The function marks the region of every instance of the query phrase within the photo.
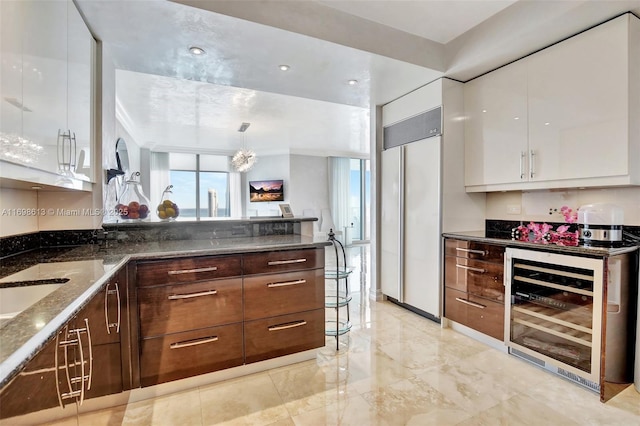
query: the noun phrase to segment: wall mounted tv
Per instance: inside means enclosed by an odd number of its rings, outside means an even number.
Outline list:
[[[250,202],[261,202],[284,201],[283,180],[264,180],[260,181],[249,181]]]

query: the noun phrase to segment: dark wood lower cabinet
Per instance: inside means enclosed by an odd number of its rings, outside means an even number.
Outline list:
[[[123,381],[120,343],[104,344],[93,347],[93,366],[91,387],[86,392],[85,398],[92,398],[119,393],[123,391]]]
[[[495,338],[500,340],[504,340],[504,305],[485,299],[473,296],[468,293],[448,288],[445,288],[445,312],[446,318],[464,325]]]
[[[325,325],[324,318],[325,311],[324,308],[315,310],[245,322],[244,326],[245,342],[245,357],[246,363],[251,363],[320,347],[324,346],[325,342],[324,329]]]
[[[142,339],[140,344],[141,386],[148,386],[241,365],[243,364],[243,344],[242,323],[228,325],[166,335],[154,338]]]
[[[0,392],[0,418],[4,419],[60,406],[58,396],[58,388],[63,392],[67,388],[66,375],[64,368],[64,353],[63,349],[58,349],[59,364],[58,375],[58,385],[56,385],[55,353],[56,349],[56,341],[55,336],[23,369],[10,383],[4,386]],[[75,403],[67,400],[63,402],[70,404],[69,410],[75,410]],[[70,369],[74,369],[71,364]],[[7,424],[11,424],[10,420]]]

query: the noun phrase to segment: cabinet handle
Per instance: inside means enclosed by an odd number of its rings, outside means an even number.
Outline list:
[[[299,279],[299,280],[283,282],[272,283],[268,283],[267,286],[268,287],[272,288],[277,287],[288,286],[302,284],[306,283],[306,279]]]
[[[529,160],[529,164],[530,178],[534,178],[535,171],[534,170],[534,156],[536,155],[534,151],[535,150],[530,150]]]
[[[203,338],[184,341],[173,343],[170,345],[170,349],[176,349],[193,346],[199,345],[207,343],[214,342],[219,340],[218,336],[207,337]]]
[[[293,328],[306,325],[307,323],[306,321],[302,320],[294,322],[288,323],[287,323],[271,326],[268,327],[268,331],[275,331]]]
[[[84,319],[86,326],[86,330],[88,342],[89,356],[89,370],[87,390],[90,390],[92,382],[93,364],[93,363],[92,341],[89,323],[88,319]]]
[[[282,265],[289,264],[302,263],[307,261],[307,259],[303,258],[299,259],[287,260],[269,261],[268,266]]]
[[[108,335],[111,334],[110,328],[116,327],[116,333],[119,333],[120,329],[121,317],[121,304],[119,288],[118,282],[114,282],[115,290],[109,290],[111,283],[107,284],[107,287],[105,293],[105,322]],[[115,294],[117,299],[117,323],[109,323],[108,308],[108,296]]]
[[[193,298],[205,296],[210,295],[215,295],[217,294],[217,290],[211,290],[207,291],[195,293],[185,294],[173,294],[168,296],[169,301],[170,300],[176,300]]]
[[[526,151],[521,151],[520,158],[520,179],[522,180],[525,178],[524,163],[526,155]]]
[[[180,270],[175,270],[167,271],[168,275],[176,275],[193,273],[206,272],[215,271],[219,268],[215,267],[208,267],[192,269]]]
[[[456,297],[455,300],[462,303],[478,308],[483,309],[487,307],[484,305],[466,300],[461,298]]]
[[[486,256],[487,253],[488,255],[488,252],[484,250],[478,250],[462,248],[457,247],[456,250],[459,251],[467,253],[480,254],[478,255]]]
[[[60,407],[64,409],[64,405],[62,399],[62,394],[60,388],[59,381],[59,358],[58,351],[59,353],[60,343],[59,339],[60,335],[60,332],[56,334],[56,341],[54,359],[55,376],[56,390],[59,403]],[[67,373],[68,378],[68,366],[66,369]]]
[[[60,399],[68,399],[80,397],[79,405],[82,405],[84,398],[84,390],[85,392],[84,381],[86,376],[85,374],[84,351],[82,346],[80,333],[86,329],[73,329],[68,331],[69,334],[76,333],[76,339],[64,341],[64,345],[65,359],[65,367],[69,392],[60,395]],[[80,377],[71,378],[70,376],[68,362],[68,351],[69,343],[75,341],[79,349],[80,359],[81,373]],[[77,384],[80,383],[80,389],[76,390],[73,390],[72,384]]]
[[[484,273],[487,271],[484,269],[466,266],[464,265],[456,264],[456,267],[459,268],[475,272]]]

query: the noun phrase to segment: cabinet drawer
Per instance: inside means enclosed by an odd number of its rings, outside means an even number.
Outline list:
[[[244,279],[244,320],[250,320],[316,309],[324,307],[324,273],[323,269],[310,270],[277,274],[249,276]]]
[[[448,288],[445,288],[445,310],[444,315],[446,318],[481,332],[502,341],[504,340],[504,305],[497,303],[462,292]]]
[[[156,336],[238,322],[242,322],[242,278],[232,278],[231,279],[215,280],[187,284],[183,284],[155,287],[138,288],[138,301],[141,337],[147,337]]]
[[[485,262],[477,260],[450,256],[445,256],[445,267],[444,280],[445,286],[502,303],[504,303],[504,285],[503,281],[504,269],[503,264],[499,263]]]
[[[137,267],[137,287],[177,283],[188,282],[238,276],[242,275],[241,262],[241,255],[234,256],[207,256],[170,260],[148,261],[138,262]]]
[[[156,338],[144,339],[140,342],[141,355],[140,359],[141,379],[142,387],[202,374],[227,368],[242,365],[243,359],[242,323],[228,325],[169,335]]]
[[[497,245],[481,243],[479,242],[459,240],[447,238],[445,241],[445,255],[463,257],[473,259],[503,263],[504,257],[505,247]]]
[[[245,346],[245,355],[246,363],[250,363],[325,346],[324,325],[324,309],[315,310],[251,321],[244,322]]]
[[[243,266],[245,274],[255,274],[279,272],[308,269],[324,268],[324,248],[321,249],[313,249],[276,251],[260,253],[252,253],[244,255],[244,264]]]

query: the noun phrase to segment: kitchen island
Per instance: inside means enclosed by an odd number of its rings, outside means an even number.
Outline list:
[[[3,387],[10,387],[12,381],[39,352],[76,316],[104,292],[113,293],[108,287],[115,280],[121,280],[118,298],[118,323],[120,320],[120,307],[124,308],[121,316],[131,321],[123,321],[120,345],[123,353],[132,348],[132,353],[123,355],[122,359],[133,359],[122,368],[135,368],[135,374],[140,374],[139,345],[151,340],[139,335],[137,311],[138,286],[156,284],[136,282],[136,265],[156,265],[173,262],[198,262],[204,259],[237,259],[238,265],[248,265],[248,259],[252,257],[272,259],[274,253],[284,259],[288,253],[295,258],[269,262],[274,264],[271,274],[283,275],[311,268],[324,268],[324,247],[329,243],[315,241],[310,237],[294,233],[300,226],[300,219],[291,227],[292,220],[279,219],[261,220],[233,221],[233,227],[260,231],[258,236],[247,236],[211,238],[215,231],[205,234],[201,232],[203,224],[194,225],[201,228],[197,235],[206,235],[207,239],[159,240],[156,228],[149,224],[142,225],[155,234],[156,238],[141,238],[140,225],[118,224],[118,231],[129,236],[137,231],[137,238],[105,238],[97,244],[84,245],[58,253],[46,263],[39,263],[0,279],[0,283],[29,284],[68,280],[55,291],[0,325],[0,353],[1,371],[0,381]],[[179,277],[174,284],[181,285],[188,277],[188,285],[210,282],[218,283],[221,278],[198,274],[208,268],[193,269],[183,268],[176,271],[167,271],[169,277]],[[245,268],[227,273],[242,285],[244,277],[256,273],[268,276],[258,266],[253,272]],[[323,307],[324,281],[313,278],[308,285],[322,290],[319,307]],[[320,332],[312,346],[316,347],[324,345],[324,320],[320,319]],[[139,378],[123,385],[123,390],[140,387]],[[243,309],[240,301],[238,326],[241,334]],[[305,267],[306,258],[300,258],[299,253],[315,255]],[[179,223],[158,225],[167,229],[178,229]],[[281,307],[274,315],[290,312],[293,308],[289,306],[289,311]],[[29,264],[29,252],[19,255]],[[287,350],[272,350],[271,354],[286,354]],[[259,318],[268,318],[270,314],[267,309]],[[283,223],[287,233],[280,233]],[[258,355],[255,360],[266,359]],[[313,276],[323,276],[322,271]],[[169,374],[167,380],[175,380]],[[111,319],[107,320],[108,331]]]

